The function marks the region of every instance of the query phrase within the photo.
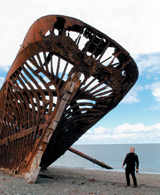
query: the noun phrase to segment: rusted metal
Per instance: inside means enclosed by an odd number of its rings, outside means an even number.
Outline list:
[[[113,168],[107,165],[103,162],[98,161],[98,160],[91,157],[75,149],[71,147],[68,149],[68,150],[86,159],[104,168],[109,169],[113,169]]]
[[[38,19],[30,28],[12,65],[8,73],[0,92],[0,168],[9,169],[17,173],[24,175],[28,182],[35,182],[40,168],[46,168],[60,157],[75,142],[90,128],[118,104],[132,87],[135,83],[138,77],[138,72],[136,64],[127,51],[109,37],[91,26],[79,20],[69,17],[57,15],[50,15]]]

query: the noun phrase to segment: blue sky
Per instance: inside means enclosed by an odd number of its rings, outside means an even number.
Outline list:
[[[139,79],[135,85],[118,106],[109,113],[85,134],[80,139],[76,144],[105,144],[128,143],[160,143],[160,37],[159,39],[160,32],[159,21],[160,15],[159,10],[160,2],[157,0],[120,0],[98,0],[83,0],[75,1],[71,0],[65,1],[61,0],[57,1],[53,0],[30,0],[26,1],[14,0],[9,0],[1,2],[0,13],[0,23],[1,29],[0,33],[1,37],[0,58],[0,87],[3,83],[6,75],[13,62],[27,32],[34,21],[43,16],[52,14],[65,15],[77,18],[93,26],[109,36],[125,48],[136,61],[139,71]]]

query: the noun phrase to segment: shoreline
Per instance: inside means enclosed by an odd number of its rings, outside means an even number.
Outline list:
[[[71,167],[63,166],[51,165],[50,168],[59,168],[70,169],[74,169],[89,170],[104,171],[116,172],[120,172],[124,173],[125,169],[119,170],[121,169],[109,169],[111,170],[103,168],[102,169],[94,168],[79,167]],[[152,174],[150,175],[154,174],[152,175],[156,174],[154,175],[160,175],[160,172],[140,172],[142,171],[138,172],[138,174]]]
[[[94,170],[89,169],[89,170],[85,169],[60,167],[54,166],[56,167],[51,166],[45,171],[40,171],[39,175],[35,184],[28,184],[26,180],[21,177],[18,177],[18,175],[14,175],[10,173],[5,172],[1,170],[0,173],[0,192],[3,194],[13,194],[26,195],[37,194],[42,195],[40,194],[51,195],[51,194],[58,195],[80,195],[84,194],[101,195],[116,195],[123,194],[121,195],[130,194],[148,194],[148,192],[153,195],[159,194],[160,190],[160,174],[145,174],[141,173],[136,175],[138,184],[138,188],[132,188],[133,182],[131,177],[131,187],[125,187],[126,183],[125,176],[124,172],[119,172],[107,170]]]

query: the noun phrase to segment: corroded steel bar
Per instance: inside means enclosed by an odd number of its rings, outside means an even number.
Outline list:
[[[78,140],[83,134],[111,110],[115,108],[135,83],[138,77],[138,70],[134,61],[125,49],[109,37],[91,26],[77,19],[65,16],[55,15],[49,15],[41,18],[34,22],[28,31],[17,55],[7,75],[0,92],[0,168],[9,169],[17,173],[24,175],[29,182],[35,182],[40,169],[44,169],[55,161],[68,150],[72,144]]]
[[[71,147],[68,149],[68,150],[86,159],[104,168],[109,169],[113,169],[113,168],[107,165],[103,162],[101,162],[83,153]]]

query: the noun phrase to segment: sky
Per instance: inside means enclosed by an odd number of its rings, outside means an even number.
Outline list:
[[[81,0],[77,1],[73,0],[31,0],[24,1],[18,0],[9,0],[3,1],[1,0],[0,13],[0,46],[0,88],[2,85],[7,73],[13,62],[27,32],[31,25],[39,18],[46,15],[64,15],[73,17],[83,21],[103,32],[124,47],[134,59],[139,69],[139,76],[138,81],[117,107],[113,109],[76,142],[76,144],[108,144],[153,143],[160,143],[160,24],[159,26],[160,13],[159,9],[160,5],[160,0],[109,0]]]

